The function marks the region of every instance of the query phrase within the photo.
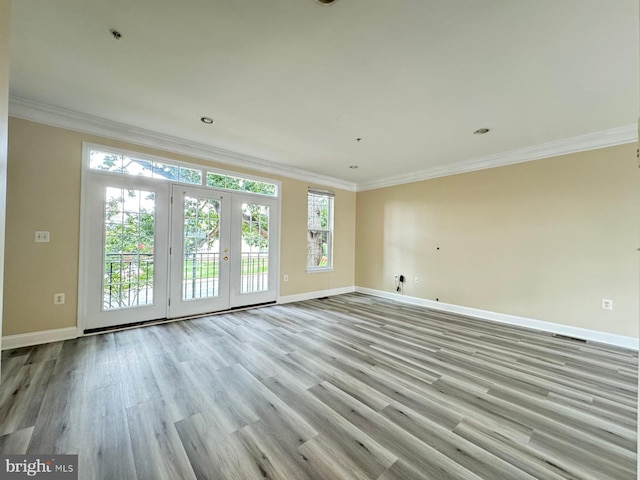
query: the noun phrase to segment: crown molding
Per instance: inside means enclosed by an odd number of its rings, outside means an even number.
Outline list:
[[[624,126],[610,129],[510,151],[476,158],[452,164],[438,166],[409,174],[399,175],[357,184],[357,191],[371,190],[457,174],[492,168],[547,158],[631,143],[638,141],[638,127],[635,123]]]
[[[356,183],[312,172],[287,165],[232,151],[159,133],[67,109],[42,103],[16,96],[9,96],[9,116],[63,128],[190,156],[227,165],[245,168],[269,174],[275,174],[290,178],[349,191],[365,191],[452,175],[508,165],[635,142],[638,140],[638,126],[633,124],[510,151],[481,157],[451,164],[438,166],[412,173],[397,175],[367,182]]]
[[[287,177],[312,183],[350,191],[356,191],[356,183],[308,171],[287,165],[224,149],[163,134],[67,109],[42,103],[16,96],[9,96],[9,116],[53,126],[159,149],[224,164]]]

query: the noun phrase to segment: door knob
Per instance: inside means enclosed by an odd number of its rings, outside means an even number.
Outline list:
[[[223,260],[228,261],[229,257],[228,256],[224,256],[223,259]]]

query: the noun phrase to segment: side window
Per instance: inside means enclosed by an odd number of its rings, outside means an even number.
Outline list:
[[[307,270],[316,270],[331,269],[333,266],[332,256],[333,236],[334,193],[315,190],[308,190],[308,217],[307,240]]]

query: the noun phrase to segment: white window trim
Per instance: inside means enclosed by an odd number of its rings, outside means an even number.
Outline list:
[[[331,205],[330,220],[331,228],[323,231],[329,232],[329,245],[331,265],[326,266],[312,267],[306,266],[306,273],[313,273],[332,272],[334,269],[334,247],[335,225],[335,193],[336,192],[309,187],[307,191],[307,205],[308,203],[308,194],[313,194],[326,196],[332,199]],[[309,230],[307,222],[307,231]]]
[[[311,274],[320,273],[330,272],[334,271],[334,267],[317,267],[315,268],[307,267],[306,272],[307,273]]]

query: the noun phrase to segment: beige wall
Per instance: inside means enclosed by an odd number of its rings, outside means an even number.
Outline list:
[[[3,274],[4,264],[5,224],[6,200],[7,156],[8,118],[9,74],[10,28],[10,12],[11,0],[0,0],[0,331],[3,323],[2,309]]]
[[[406,274],[405,295],[592,329],[637,337],[639,280],[636,249],[640,231],[638,216],[640,185],[633,144],[358,193],[342,191],[336,191],[336,220],[335,271],[306,274],[306,193],[309,183],[271,175],[283,183],[281,258],[280,273],[289,275],[289,282],[281,282],[282,297],[355,285],[393,292],[393,273]],[[211,164],[206,161],[11,118],[9,132],[9,155],[4,322],[3,335],[7,335],[76,326],[77,286],[82,141],[88,141],[194,163]],[[34,244],[33,235],[36,230],[51,230],[52,240],[50,244]],[[66,292],[66,305],[53,306],[55,292]],[[614,311],[602,311],[601,298],[613,298]],[[221,169],[244,171],[220,164]]]
[[[75,326],[77,321],[80,196],[82,143],[86,141],[160,156],[181,161],[210,165],[216,164],[202,160],[12,118],[9,127],[9,154],[5,289],[4,324],[3,335],[8,335]],[[336,190],[335,247],[335,269],[331,273],[306,274],[306,199],[308,183],[272,175],[269,177],[282,181],[281,263],[280,274],[289,274],[289,282],[281,282],[280,295],[285,296],[354,285],[355,205],[356,193]],[[51,231],[51,242],[47,244],[34,244],[34,233],[37,229]],[[53,293],[66,292],[66,305],[53,306]],[[248,171],[220,164],[218,168],[242,172]],[[268,176],[259,172],[249,172],[264,177]]]
[[[405,295],[448,303],[629,336],[638,337],[638,293],[640,289],[638,262],[640,175],[635,156],[635,144],[626,145],[363,192],[357,193],[356,282],[358,286],[392,292],[394,272],[406,275]],[[601,298],[614,300],[614,311],[601,310]],[[414,276],[419,276],[419,284],[414,284]]]

